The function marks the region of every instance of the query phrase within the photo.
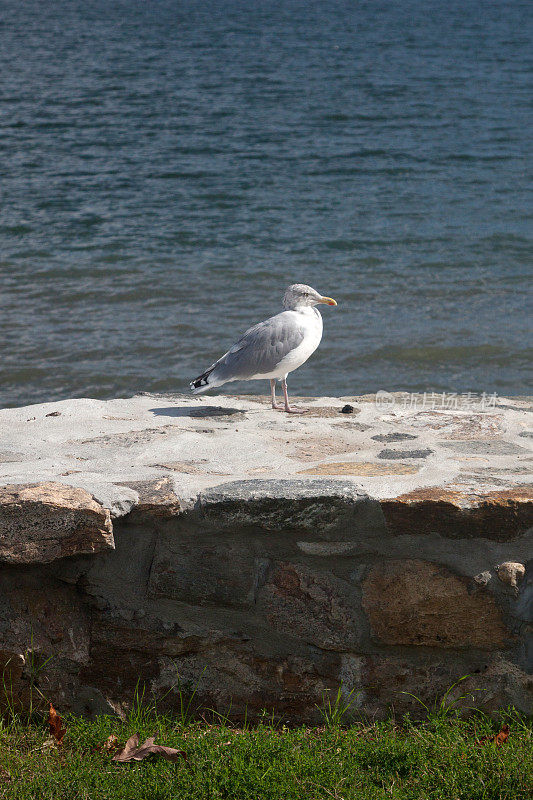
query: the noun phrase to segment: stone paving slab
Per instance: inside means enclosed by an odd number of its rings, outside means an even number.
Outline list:
[[[531,400],[524,398],[499,398],[494,406],[451,409],[432,408],[425,398],[399,394],[389,395],[386,407],[378,406],[375,396],[298,399],[309,406],[309,414],[295,417],[271,410],[267,398],[256,396],[219,396],[207,397],[140,395],[132,398],[110,400],[74,399],[0,411],[0,486],[50,481],[87,490],[115,517],[126,515],[140,500],[136,486],[165,479],[183,505],[194,501],[200,492],[238,480],[294,479],[309,481],[328,477],[341,479],[376,499],[390,499],[430,488],[444,489],[468,497],[525,487],[531,483],[533,414]],[[352,406],[352,413],[341,413],[346,406]]]

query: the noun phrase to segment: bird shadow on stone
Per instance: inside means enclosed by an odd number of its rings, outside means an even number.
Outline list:
[[[231,408],[227,408],[216,406],[208,406],[200,408],[193,408],[189,406],[172,406],[174,407],[154,408],[148,410],[156,416],[186,417],[199,418],[233,416],[237,415],[241,417],[245,417],[245,412],[241,409]]]

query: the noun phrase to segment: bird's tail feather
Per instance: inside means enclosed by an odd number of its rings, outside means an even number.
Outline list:
[[[206,371],[190,382],[190,387],[193,394],[200,394],[221,384],[221,382],[215,380],[212,374],[217,364],[213,365]]]

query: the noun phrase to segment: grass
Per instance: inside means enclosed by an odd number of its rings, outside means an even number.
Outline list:
[[[388,798],[407,800],[494,800],[530,800],[533,783],[533,726],[512,710],[501,715],[500,724],[508,723],[511,732],[508,742],[498,747],[493,742],[480,747],[475,741],[483,735],[499,731],[498,723],[479,713],[465,721],[453,712],[430,714],[424,722],[415,724],[409,720],[344,725],[336,714],[323,727],[289,729],[269,723],[239,729],[225,722],[216,725],[194,722],[182,715],[168,716],[143,706],[139,698],[127,720],[104,716],[92,721],[67,716],[67,731],[62,747],[47,745],[48,732],[45,722],[24,723],[12,717],[0,728],[0,799],[26,800],[214,800],[280,800],[307,799],[370,800]],[[173,764],[160,759],[118,765],[100,748],[110,735],[117,735],[121,745],[137,730],[142,739],[156,733],[156,742],[185,750],[189,761]]]

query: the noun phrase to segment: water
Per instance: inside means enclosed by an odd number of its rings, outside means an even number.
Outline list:
[[[528,0],[409,2],[179,2],[37,1],[0,3],[0,404],[16,405],[74,396],[113,397],[144,391],[181,391],[250,324],[278,311],[286,284],[303,281],[338,299],[338,309],[324,308],[324,342],[309,362],[289,378],[293,393],[352,394],[382,389],[467,391],[521,394],[531,390],[527,287],[532,253],[531,200],[528,191],[531,127],[531,6]],[[265,392],[268,386],[252,382],[227,389]]]

